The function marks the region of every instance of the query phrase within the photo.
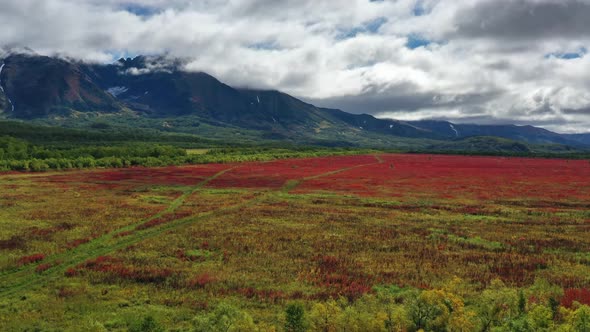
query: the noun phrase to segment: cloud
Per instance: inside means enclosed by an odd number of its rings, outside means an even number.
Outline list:
[[[242,87],[278,89],[321,105],[359,113],[368,113],[405,119],[431,118],[488,123],[499,121],[536,124],[558,131],[587,131],[590,126],[590,75],[590,56],[586,55],[590,44],[590,26],[586,22],[590,14],[590,0],[382,0],[202,0],[4,0],[0,14],[0,45],[11,47],[29,47],[41,54],[54,54],[95,62],[110,62],[121,56],[165,54],[185,60],[184,70],[208,72],[228,84]]]
[[[511,0],[507,1],[477,1],[471,6],[466,6],[458,10],[456,14],[456,35],[471,38],[486,38],[512,40],[533,39],[538,40],[570,38],[586,38],[590,33],[590,26],[587,21],[590,16],[590,2],[582,0]]]

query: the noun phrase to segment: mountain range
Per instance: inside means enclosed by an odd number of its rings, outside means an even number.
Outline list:
[[[159,57],[123,58],[112,64],[89,64],[60,58],[16,53],[0,61],[0,118],[59,126],[98,129],[111,126],[119,126],[156,129],[166,132],[180,132],[220,140],[242,142],[286,142],[317,145],[385,147],[395,149],[423,149],[460,150],[479,149],[482,143],[486,149],[530,150],[541,147],[546,150],[559,151],[584,150],[590,148],[590,134],[566,135],[531,126],[456,124],[444,121],[421,121],[407,122],[378,118],[365,114],[353,114],[334,109],[320,108],[278,91],[234,88],[205,73],[183,71],[181,61],[169,61]]]

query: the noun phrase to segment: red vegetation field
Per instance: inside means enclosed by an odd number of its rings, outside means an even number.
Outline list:
[[[499,157],[473,157],[438,155],[400,155],[382,155],[383,163],[359,168],[346,172],[307,181],[298,188],[297,192],[332,191],[368,196],[401,197],[416,197],[451,198],[491,199],[495,200],[512,199],[575,200],[590,201],[590,163],[585,160],[534,159]]]
[[[85,290],[73,290],[71,285],[89,284],[99,305],[112,310],[107,294],[153,294],[149,306],[199,310],[228,297],[269,319],[269,312],[290,301],[325,301],[338,298],[354,301],[383,287],[406,287],[413,290],[435,290],[458,277],[474,295],[501,281],[506,287],[525,289],[544,282],[561,290],[552,296],[554,303],[573,310],[580,304],[590,304],[590,163],[586,160],[573,160],[402,154],[377,154],[194,166],[83,171],[40,174],[8,174],[0,176],[0,220],[6,225],[0,234],[0,296],[21,292],[28,287],[52,287],[49,298],[62,293],[65,306]],[[529,304],[540,300],[533,289],[526,294]]]
[[[47,180],[56,183],[71,183],[100,184],[116,186],[116,185],[131,184],[172,185],[194,185],[207,178],[223,170],[232,167],[224,164],[208,164],[206,165],[200,165],[177,167],[176,166],[155,168],[137,167],[124,169],[91,171],[80,171],[64,174],[60,174],[48,177]]]
[[[218,188],[262,188],[277,189],[282,187],[289,180],[300,179],[352,167],[377,163],[377,159],[372,156],[345,156],[341,157],[329,157],[282,160],[270,162],[260,162],[243,164],[211,182],[208,186]]]

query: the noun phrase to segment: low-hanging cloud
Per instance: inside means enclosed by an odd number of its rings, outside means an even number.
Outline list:
[[[3,0],[0,12],[0,47],[15,49],[28,47],[41,54],[51,54],[94,62],[111,62],[118,58],[143,54],[183,58],[184,70],[207,72],[232,85],[254,88],[279,89],[326,107],[340,108],[348,111],[404,119],[434,118],[463,122],[535,124],[559,131],[587,131],[590,126],[590,58],[587,54],[590,44],[590,26],[586,22],[590,14],[590,0],[378,0],[205,0]]]

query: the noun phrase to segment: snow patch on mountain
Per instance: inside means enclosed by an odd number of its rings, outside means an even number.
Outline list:
[[[116,86],[114,87],[108,88],[106,91],[110,94],[116,97],[128,91],[129,90],[127,87],[121,86]]]
[[[14,112],[15,107],[13,103],[10,98],[9,98],[2,85],[1,77],[2,71],[5,65],[3,62],[0,66],[0,89],[4,95],[5,95],[7,100],[11,106],[11,111]]]
[[[456,129],[453,124],[449,124],[451,129],[455,132],[456,137],[459,137],[459,133]]]

